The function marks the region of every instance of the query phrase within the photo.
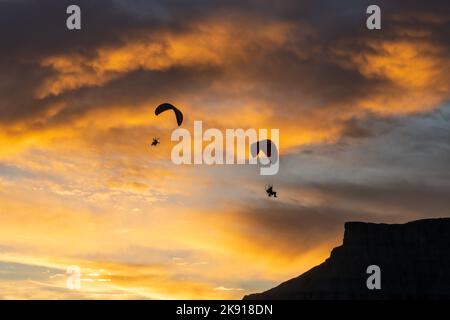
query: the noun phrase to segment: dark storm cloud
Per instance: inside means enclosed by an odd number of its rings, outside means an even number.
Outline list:
[[[3,55],[21,54],[31,58],[70,51],[79,51],[89,54],[89,50],[104,45],[122,43],[124,36],[128,38],[139,37],[148,32],[154,33],[162,29],[181,32],[189,26],[189,22],[208,16],[217,14],[223,10],[241,11],[241,1],[184,1],[180,0],[172,1],[158,0],[160,1],[128,0],[96,1],[82,0],[75,1],[63,0],[59,1],[45,0],[24,0],[22,1],[0,1],[0,10],[4,18],[0,22],[0,35],[3,41],[0,45],[0,49]],[[79,5],[82,10],[83,29],[78,32],[69,32],[65,26],[67,16],[65,12],[67,7],[73,4]],[[242,4],[247,12],[259,12],[258,5]]]
[[[415,37],[403,31],[429,31],[428,39],[448,49],[440,54],[448,58],[449,20],[450,6],[445,2],[424,3],[420,1],[382,1],[378,3],[383,9],[383,32],[370,32],[365,29],[365,10],[370,1],[349,1],[344,4],[333,1],[162,1],[76,1],[82,9],[83,29],[78,32],[70,32],[65,27],[65,9],[72,1],[0,1],[0,10],[5,18],[0,21],[0,50],[2,73],[0,83],[1,99],[0,114],[2,123],[28,118],[39,117],[56,103],[65,102],[64,110],[50,122],[58,122],[92,108],[108,108],[113,100],[131,106],[162,93],[170,97],[184,92],[215,95],[219,99],[232,98],[232,92],[215,92],[210,87],[211,81],[253,83],[253,88],[245,92],[238,92],[239,97],[247,95],[268,101],[282,111],[288,111],[291,116],[308,115],[319,111],[349,113],[362,98],[391,90],[392,81],[379,76],[367,77],[357,68],[347,66],[354,64],[350,59],[354,53],[371,53],[374,49],[370,47],[371,41]],[[258,43],[249,44],[245,49],[248,58],[234,61],[232,66],[191,66],[189,70],[182,66],[174,66],[160,72],[147,70],[124,72],[116,80],[103,82],[98,86],[77,88],[60,93],[58,97],[36,98],[36,90],[57,71],[41,65],[40,61],[48,56],[78,54],[88,59],[96,57],[98,48],[120,47],[130,41],[158,35],[163,31],[173,34],[189,33],[194,24],[202,21],[222,19],[233,21],[237,17],[250,21],[260,21],[260,25],[281,22],[294,26],[287,43],[269,50]],[[344,120],[345,134],[365,136],[351,121]],[[237,42],[247,40],[236,38]]]
[[[161,18],[161,11],[171,13],[176,3],[166,7],[163,3],[145,1],[79,1],[75,2],[82,8],[83,29],[79,32],[69,32],[65,26],[66,15],[65,10],[73,1],[26,0],[28,1],[0,1],[0,11],[3,17],[0,21],[0,37],[2,41],[0,45],[0,67],[2,71],[0,78],[0,122],[14,121],[23,118],[38,117],[56,102],[64,101],[65,97],[60,98],[36,99],[34,95],[35,90],[50,76],[55,73],[50,69],[39,66],[39,60],[47,56],[61,54],[77,52],[88,56],[95,54],[94,49],[106,45],[117,45],[122,43],[124,35],[128,39],[139,36],[145,32],[156,32],[160,29],[171,25],[166,21],[175,17],[171,15]],[[170,72],[166,75],[160,73],[161,81],[157,83],[150,80],[147,84],[158,90],[166,77],[174,74]],[[99,105],[104,107],[109,99],[102,99],[104,90],[99,90],[95,102],[99,101]],[[196,6],[188,6],[185,3],[184,8],[194,11]],[[152,74],[141,79],[145,81],[155,76]],[[73,101],[68,107],[73,109],[77,103]],[[94,103],[90,103],[90,108],[97,107]],[[136,78],[131,74],[131,80]],[[178,79],[172,77],[172,82]],[[114,83],[111,89],[116,89]],[[135,97],[136,92],[130,94]],[[140,87],[139,83],[133,86]],[[182,10],[183,5],[177,9]],[[187,77],[190,82],[192,77]]]
[[[316,1],[295,1],[291,0],[277,1],[170,1],[115,0],[106,2],[82,0],[75,1],[82,8],[83,26],[81,32],[70,32],[65,28],[66,8],[75,2],[67,0],[58,1],[44,0],[24,0],[22,1],[0,1],[0,9],[4,18],[0,22],[0,33],[2,40],[0,47],[3,54],[28,54],[32,56],[59,53],[71,50],[87,50],[105,44],[112,44],[122,40],[122,36],[132,37],[141,36],[143,32],[156,32],[162,29],[182,32],[189,26],[189,22],[211,16],[223,14],[232,18],[234,14],[242,14],[250,19],[260,16],[268,20],[280,20],[294,22],[306,21],[320,31],[319,42],[330,45],[346,38],[374,37],[377,33],[370,33],[364,28],[359,27],[365,22],[365,10],[371,1],[348,1],[344,4],[328,0]],[[383,21],[387,24],[398,24],[412,29],[433,29],[432,37],[440,40],[448,45],[449,28],[444,28],[449,25],[448,16],[450,5],[444,1],[431,3],[420,1],[378,1],[378,5],[383,8]],[[430,17],[442,18],[439,24],[443,28],[437,28],[438,23]],[[382,37],[395,35],[388,32],[383,32]],[[405,17],[399,21],[398,17]]]
[[[0,10],[5,18],[0,21],[1,30],[0,34],[3,40],[0,46],[3,55],[15,55],[20,54],[24,58],[33,59],[51,54],[63,53],[80,51],[87,54],[95,47],[106,44],[113,44],[121,41],[121,36],[125,34],[133,35],[133,33],[143,27],[151,28],[156,25],[155,18],[151,16],[143,23],[133,17],[132,13],[125,10],[115,1],[91,1],[81,0],[75,2],[82,8],[82,15],[83,27],[81,31],[71,33],[66,27],[66,8],[74,3],[73,1],[30,0],[26,1],[0,1]],[[146,8],[152,12],[151,7]]]
[[[31,63],[18,63],[9,59],[0,62],[1,69],[0,80],[0,122],[8,122],[16,120],[38,116],[44,110],[48,108],[50,101],[46,100],[37,101],[33,96],[33,91],[41,81],[52,73],[48,70],[40,68]]]

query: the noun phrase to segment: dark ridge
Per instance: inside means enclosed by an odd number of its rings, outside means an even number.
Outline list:
[[[359,222],[346,222],[343,245],[333,249],[328,260],[301,275],[265,292],[246,295],[244,299],[252,300],[263,299],[298,299],[305,300],[336,299],[340,300],[357,299],[450,299],[450,218],[439,218],[414,221],[403,224],[379,224]],[[378,265],[381,270],[381,290],[368,290],[366,283],[369,276],[366,272],[368,265]]]

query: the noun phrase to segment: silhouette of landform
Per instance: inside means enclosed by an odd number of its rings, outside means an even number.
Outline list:
[[[416,220],[405,224],[380,224],[357,222],[346,222],[343,245],[333,249],[328,260],[301,275],[265,292],[247,295],[244,299],[252,300],[269,299],[333,300],[366,299],[450,299],[450,218]],[[366,273],[367,267],[374,264],[381,268],[381,289],[369,290],[366,284],[367,279],[372,275]]]

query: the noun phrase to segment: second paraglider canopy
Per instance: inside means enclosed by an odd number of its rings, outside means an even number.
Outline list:
[[[264,139],[266,140],[261,140],[256,142],[252,144],[250,148],[251,154],[252,157],[255,158],[259,155],[261,151],[264,153],[267,158],[269,158],[271,163],[276,163],[278,160],[279,155],[277,146],[269,139]]]

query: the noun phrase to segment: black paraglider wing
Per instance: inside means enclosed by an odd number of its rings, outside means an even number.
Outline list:
[[[171,104],[167,103],[162,103],[164,104],[160,104],[155,110],[155,115],[159,116],[158,115],[168,110],[173,110],[173,111],[175,114],[178,126],[182,126],[181,125],[183,121],[183,115],[181,111],[177,108]]]
[[[261,140],[256,142],[251,145],[251,154],[253,158],[256,158],[260,152],[261,151],[263,151],[268,158],[270,158],[270,159],[272,163],[276,163],[278,160],[278,151],[276,145],[269,139],[264,139],[266,140]]]

